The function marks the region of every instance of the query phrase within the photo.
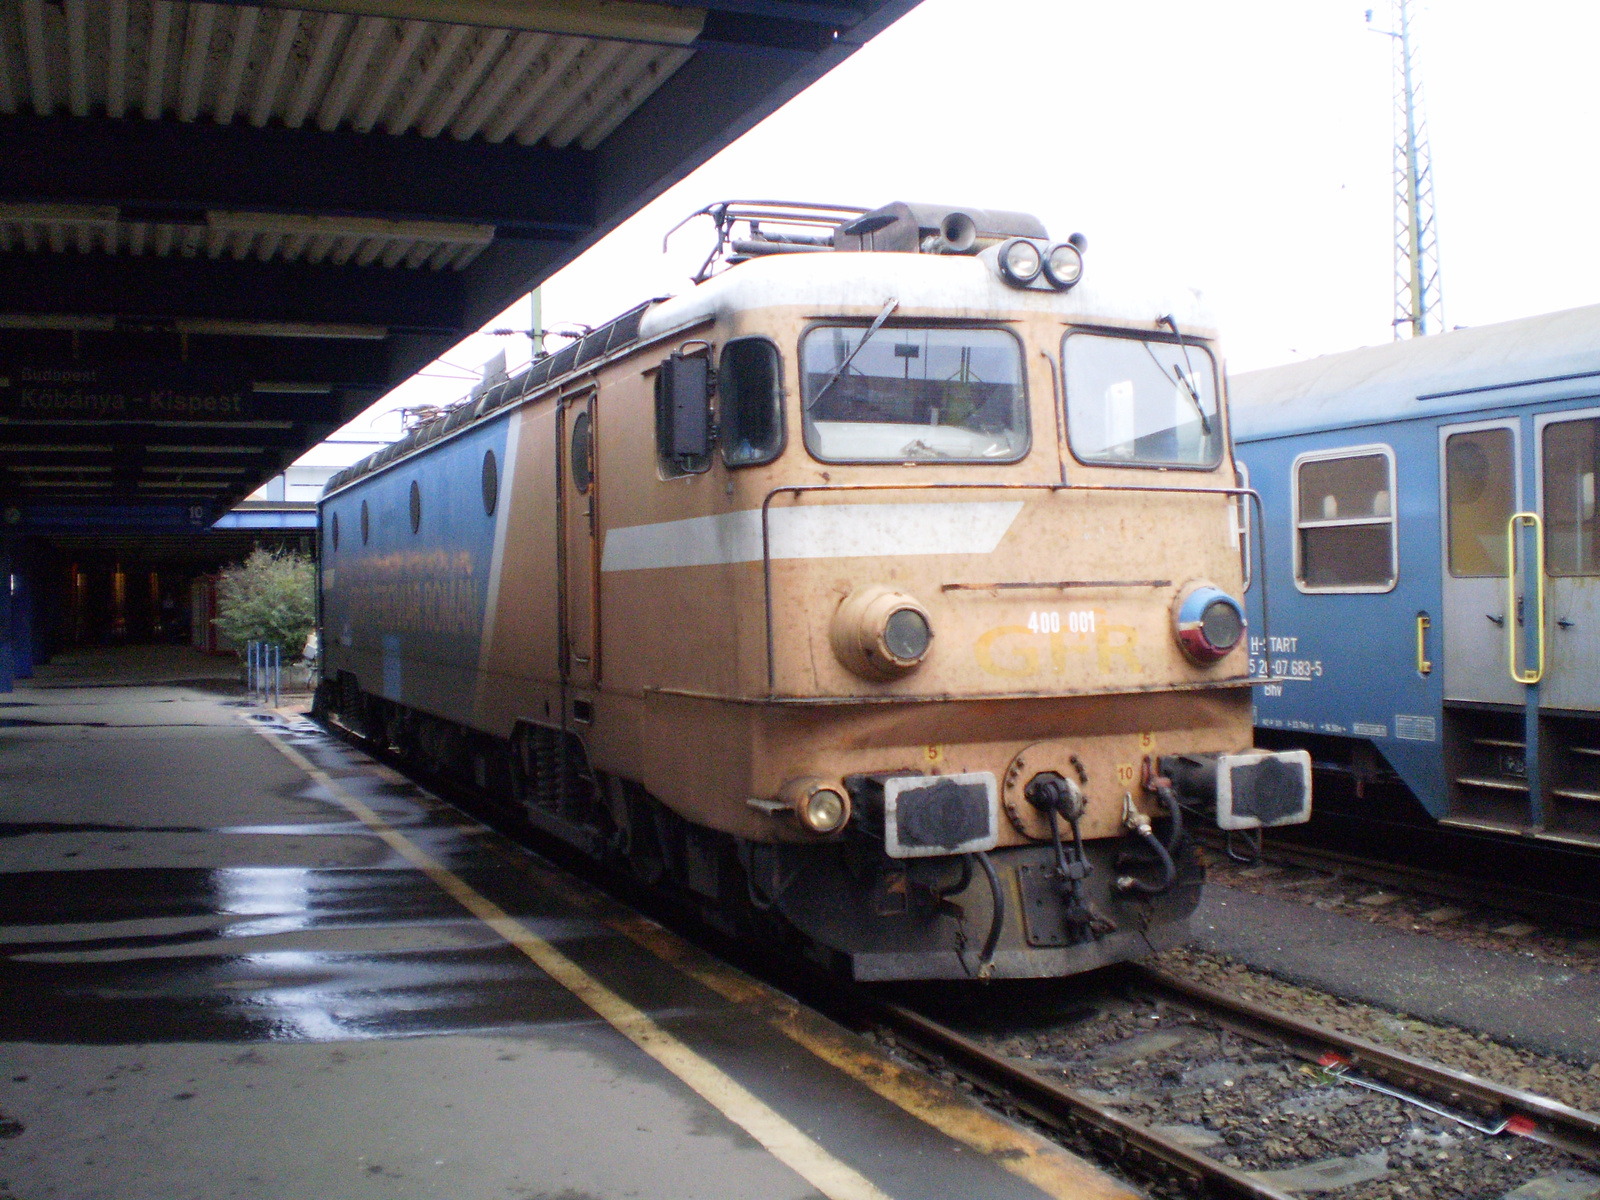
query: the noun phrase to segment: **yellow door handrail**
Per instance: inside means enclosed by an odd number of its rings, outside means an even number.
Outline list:
[[[1534,512],[1517,512],[1509,518],[1507,529],[1508,604],[1506,625],[1508,633],[1508,665],[1513,682],[1528,685],[1539,683],[1544,673],[1546,660],[1545,611],[1545,576],[1544,543],[1541,518]],[[1536,577],[1537,667],[1529,671],[1519,668],[1517,605],[1517,530],[1525,524],[1535,531],[1535,569]]]
[[[1420,675],[1429,675],[1433,668],[1433,664],[1426,656],[1426,636],[1431,626],[1431,619],[1428,614],[1419,612],[1416,619],[1417,657],[1417,670]]]

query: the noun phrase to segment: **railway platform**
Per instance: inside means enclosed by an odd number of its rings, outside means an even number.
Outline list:
[[[1285,980],[1430,1021],[1453,1025],[1503,1041],[1578,1062],[1600,1063],[1600,974],[1548,964],[1520,954],[1472,946],[1370,922],[1345,913],[1322,911],[1280,896],[1258,894],[1212,883],[1193,919],[1196,945]]]
[[[24,1197],[730,1197],[1040,1197],[1117,1200],[1133,1193],[1060,1148],[982,1108],[590,890],[303,719],[196,686],[81,687],[23,688],[0,704],[0,1195]]]

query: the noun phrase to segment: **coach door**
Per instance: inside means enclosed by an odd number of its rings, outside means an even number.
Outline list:
[[[1443,523],[1443,625],[1444,693],[1446,701],[1522,707],[1526,689],[1511,676],[1509,624],[1514,629],[1519,613],[1508,608],[1507,531],[1511,516],[1521,510],[1520,435],[1515,420],[1443,427],[1441,431]]]
[[[579,691],[595,685],[599,676],[597,622],[597,556],[595,552],[598,508],[594,427],[595,417],[595,392],[589,391],[566,400],[563,413],[562,457],[563,540],[562,544],[563,680]]]
[[[1597,510],[1597,484],[1600,480],[1600,409],[1542,413],[1533,418],[1538,496],[1536,516],[1540,528],[1542,612],[1543,674],[1534,692],[1538,709],[1541,815],[1544,836],[1591,845],[1600,844],[1600,514]]]
[[[1521,596],[1521,553],[1513,548],[1508,529],[1518,532],[1517,547],[1534,545],[1514,517],[1523,511],[1522,430],[1514,419],[1442,427],[1440,431],[1444,706],[1441,736],[1449,798],[1447,823],[1506,831],[1529,831],[1537,825],[1537,753],[1529,754],[1530,696],[1525,667],[1530,613]]]
[[[1600,516],[1597,512],[1596,484],[1600,471],[1600,410],[1581,413],[1546,413],[1535,418],[1539,491],[1538,513],[1543,529],[1545,671],[1539,694],[1540,708],[1600,712]]]

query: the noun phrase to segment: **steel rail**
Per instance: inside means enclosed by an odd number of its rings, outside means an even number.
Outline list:
[[[1150,966],[1133,966],[1133,978],[1163,1000],[1193,1015],[1202,1015],[1254,1041],[1280,1046],[1298,1056],[1334,1069],[1334,1074],[1356,1070],[1381,1084],[1406,1089],[1428,1108],[1441,1104],[1485,1118],[1502,1120],[1506,1131],[1537,1140],[1591,1160],[1600,1161],[1600,1116],[1575,1109],[1563,1103],[1431,1062],[1316,1024],[1306,1019],[1235,997]]]
[[[1288,1194],[1242,1171],[1225,1165],[1156,1132],[1058,1082],[1050,1080],[1030,1068],[992,1052],[973,1041],[915,1011],[893,1003],[874,1005],[878,1018],[893,1030],[897,1039],[915,1052],[949,1062],[973,1083],[1003,1103],[1013,1105],[1042,1124],[1085,1138],[1120,1165],[1130,1165],[1135,1171],[1169,1180],[1178,1179],[1210,1195],[1238,1200],[1293,1200]]]

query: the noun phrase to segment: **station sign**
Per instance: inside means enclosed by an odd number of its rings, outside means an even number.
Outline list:
[[[232,423],[285,417],[287,408],[304,403],[305,398],[263,393],[261,386],[235,373],[177,363],[116,364],[0,365],[0,421],[35,423]]]
[[[0,532],[19,535],[38,534],[165,534],[202,531],[213,525],[214,513],[210,505],[187,503],[118,504],[114,503],[37,503],[6,506],[0,513]]]

